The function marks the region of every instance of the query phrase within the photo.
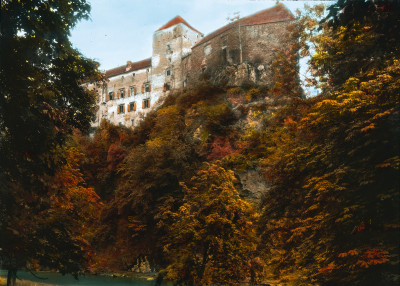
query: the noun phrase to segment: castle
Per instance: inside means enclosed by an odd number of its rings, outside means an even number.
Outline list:
[[[196,85],[201,76],[206,74],[215,83],[223,83],[230,86],[237,86],[246,81],[261,84],[269,84],[271,76],[271,65],[276,51],[291,44],[288,35],[290,33],[288,27],[294,18],[290,11],[280,3],[269,9],[263,10],[247,17],[242,18],[220,28],[204,37],[202,33],[194,28],[178,15],[153,33],[153,51],[151,57],[137,62],[128,61],[125,65],[105,71],[106,82],[102,83],[88,84],[87,88],[96,89],[98,96],[96,117],[92,126],[98,126],[103,118],[115,124],[121,124],[128,127],[135,126],[145,117],[148,112],[161,104],[170,91]]]

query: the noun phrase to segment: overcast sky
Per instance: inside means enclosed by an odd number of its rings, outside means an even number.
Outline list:
[[[87,0],[91,5],[91,19],[87,21],[82,21],[72,30],[71,39],[73,44],[82,54],[99,62],[101,70],[109,69],[126,64],[126,60],[137,61],[150,57],[152,53],[152,33],[179,14],[192,26],[205,35],[228,23],[227,17],[233,17],[235,12],[240,12],[240,16],[244,17],[261,10],[269,8],[275,5],[277,1],[267,0]],[[304,3],[316,3],[316,1],[279,1],[284,4],[295,14],[295,9],[304,7]]]

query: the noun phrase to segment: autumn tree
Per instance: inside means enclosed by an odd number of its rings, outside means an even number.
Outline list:
[[[307,113],[296,125],[296,129],[292,129],[292,136],[277,142],[275,155],[265,159],[265,174],[273,186],[264,199],[263,226],[262,236],[266,246],[265,253],[273,273],[296,284],[307,283],[322,283],[326,285],[395,285],[398,273],[399,217],[399,186],[397,177],[399,152],[399,104],[398,93],[400,89],[399,74],[399,55],[398,34],[387,32],[394,27],[399,27],[399,10],[396,3],[364,1],[339,1],[331,7],[330,21],[324,23],[322,33],[314,37],[316,52],[312,60],[316,74],[325,85],[322,94],[317,97]]]
[[[98,80],[97,64],[85,58],[73,48],[68,38],[70,31],[80,19],[87,19],[90,8],[85,0],[67,1],[21,1],[7,0],[1,2],[0,53],[0,167],[0,209],[1,215],[0,230],[2,234],[0,240],[0,254],[2,266],[9,270],[9,283],[15,280],[16,269],[26,268],[32,254],[28,245],[44,243],[43,232],[37,232],[34,224],[27,228],[16,229],[17,224],[27,219],[34,220],[42,210],[50,207],[47,195],[52,176],[65,158],[59,147],[65,142],[65,137],[75,127],[84,130],[89,126],[93,111],[95,95],[82,87],[83,81]],[[53,249],[47,248],[49,252],[55,251],[59,248],[71,249],[70,254],[74,253],[68,230],[59,236],[54,236]],[[58,265],[70,259],[79,263],[79,258],[66,256],[58,257],[59,261],[48,266]],[[75,267],[67,267],[66,272],[75,272]]]
[[[165,239],[164,249],[169,260],[167,277],[186,285],[202,285],[210,283],[225,284],[233,284],[245,281],[252,275],[252,260],[257,243],[255,223],[257,219],[257,214],[249,203],[242,199],[234,186],[235,178],[232,171],[227,171],[217,164],[206,164],[205,168],[197,172],[195,176],[187,183],[182,183],[184,195],[183,204],[178,211],[167,211],[163,213],[163,223],[168,225],[168,233]]]
[[[26,245],[31,248],[29,250],[31,258],[29,262],[32,267],[36,267],[45,266],[51,269],[58,269],[62,274],[83,272],[87,266],[94,253],[91,243],[93,240],[93,226],[98,219],[102,204],[99,197],[92,188],[87,186],[81,171],[81,166],[84,155],[76,147],[69,145],[63,149],[65,160],[52,178],[48,191],[49,201],[46,208],[42,209],[37,215],[35,220],[21,220],[19,228],[14,228],[23,234],[23,228],[32,223],[30,229],[35,230],[27,234],[41,239],[41,243],[36,243],[32,240],[32,247],[28,242]],[[58,241],[57,236],[62,236],[62,241]]]

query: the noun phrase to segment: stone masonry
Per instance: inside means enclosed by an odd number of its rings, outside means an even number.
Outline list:
[[[97,103],[98,109],[92,126],[97,127],[104,118],[115,124],[120,124],[130,127],[136,126],[146,115],[149,111],[159,106],[170,91],[196,85],[201,78],[207,77],[211,83],[235,86],[248,82],[259,84],[270,84],[271,72],[271,64],[278,50],[288,49],[292,43],[289,36],[289,29],[294,17],[281,3],[271,8],[240,19],[225,26],[204,37],[202,33],[191,26],[179,15],[154,32],[152,57],[138,62],[129,61],[124,65],[105,72],[105,82],[87,84],[88,89],[95,89],[98,95]]]

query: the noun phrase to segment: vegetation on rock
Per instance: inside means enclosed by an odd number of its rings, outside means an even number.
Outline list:
[[[29,147],[12,146],[12,142],[31,144],[29,133],[19,135],[3,113],[0,122],[7,130],[0,135],[0,150],[7,160],[2,165],[1,229],[6,235],[0,239],[2,257],[21,257],[23,262],[15,267],[47,267],[75,273],[83,269],[96,272],[138,269],[137,263],[144,263],[163,277],[185,285],[256,283],[284,283],[291,285],[397,285],[398,280],[400,230],[399,211],[399,136],[400,48],[399,33],[389,32],[400,28],[399,6],[393,2],[340,0],[329,8],[329,16],[320,22],[313,16],[322,17],[323,7],[310,8],[297,22],[299,42],[288,50],[277,51],[273,65],[273,83],[269,86],[216,87],[204,82],[196,88],[172,92],[161,107],[151,113],[133,130],[104,121],[90,138],[79,130],[66,140],[71,127],[82,127],[86,121],[67,121],[66,129],[55,128],[59,119],[51,117],[50,124],[41,125],[45,145],[41,153],[29,153]],[[321,91],[317,97],[305,98],[299,80],[297,55],[308,55],[315,52],[311,58],[313,76],[306,81]],[[262,200],[249,199],[249,190],[242,179],[247,171],[263,179]],[[70,253],[59,251],[57,247],[66,247]],[[8,105],[7,94],[0,103]],[[15,136],[29,136],[21,141]]]

